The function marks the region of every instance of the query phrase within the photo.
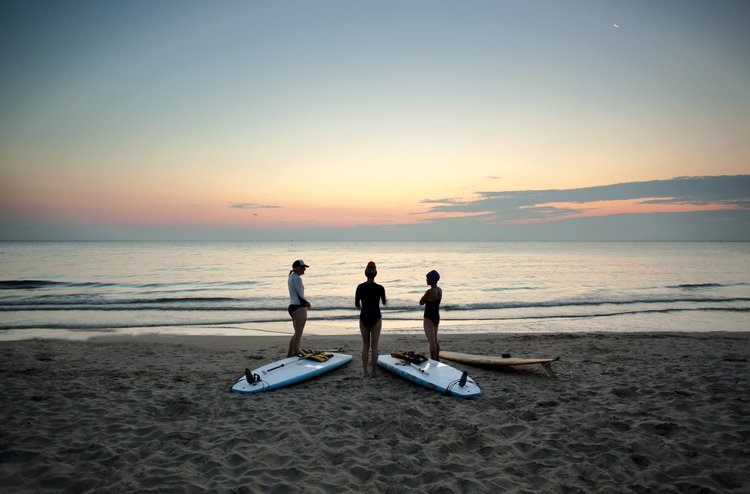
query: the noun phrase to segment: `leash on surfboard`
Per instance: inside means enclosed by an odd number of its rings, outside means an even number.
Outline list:
[[[468,371],[463,371],[460,378],[451,382],[446,388],[444,394],[449,395],[447,396],[452,396],[452,389],[457,385],[462,388],[465,386],[468,380]],[[475,380],[472,379],[472,384],[476,384]]]

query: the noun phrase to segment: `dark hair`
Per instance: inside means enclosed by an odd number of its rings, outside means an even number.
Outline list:
[[[431,270],[426,276],[427,280],[432,284],[436,284],[440,279],[440,275],[439,274],[436,270]]]

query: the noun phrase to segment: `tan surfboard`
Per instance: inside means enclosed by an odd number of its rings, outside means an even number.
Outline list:
[[[540,364],[548,376],[553,377],[557,377],[552,369],[551,363],[559,359],[559,357],[551,358],[523,358],[492,356],[480,355],[440,350],[440,357],[451,361],[480,366],[514,366]]]

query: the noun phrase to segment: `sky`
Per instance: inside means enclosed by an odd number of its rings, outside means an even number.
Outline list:
[[[298,239],[447,240],[750,240],[750,10],[745,0],[450,0],[337,0],[99,1],[5,0],[0,7],[0,240]]]

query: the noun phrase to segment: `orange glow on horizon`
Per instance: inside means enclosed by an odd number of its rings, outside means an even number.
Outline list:
[[[159,197],[154,194],[135,196],[126,193],[90,191],[86,193],[72,194],[62,191],[50,190],[48,194],[32,197],[20,189],[4,197],[0,204],[6,211],[17,218],[41,222],[49,221],[61,224],[100,224],[128,226],[157,226],[161,225],[180,226],[199,226],[258,229],[321,228],[344,228],[365,225],[379,225],[414,224],[424,220],[418,215],[427,208],[415,201],[380,201],[364,200],[355,205],[338,204],[335,200],[313,203],[301,201],[289,204],[275,201],[259,202],[227,201],[204,197],[183,197],[166,193]]]

